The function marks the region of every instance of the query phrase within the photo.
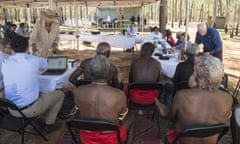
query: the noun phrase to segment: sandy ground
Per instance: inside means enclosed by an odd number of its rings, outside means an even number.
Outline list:
[[[224,58],[223,62],[225,68],[225,72],[239,76],[240,76],[240,72],[239,74],[240,68],[239,66],[240,62],[240,46],[239,48],[240,41],[235,39],[236,40],[223,40]],[[112,52],[110,57],[110,61],[119,68],[119,79],[121,79],[124,83],[128,83],[128,78],[129,68],[132,60],[139,57],[139,49],[140,45],[137,45],[137,49],[134,53],[124,52],[120,49],[112,48]],[[60,45],[60,46],[65,48],[58,53],[60,55],[66,55],[70,58],[72,58],[79,59],[79,63],[80,62],[84,59],[95,56],[95,50],[96,44],[86,45],[81,44],[79,54],[76,49],[73,49],[73,45],[69,45],[71,44],[65,42]],[[53,144],[57,141],[62,138],[63,135],[65,130],[66,130],[65,127],[61,127],[63,128],[57,132],[51,134],[46,136],[49,138],[49,142],[44,142],[41,138],[34,136],[30,135],[26,135],[26,143],[33,144],[45,143],[48,144]],[[5,143],[13,144],[18,143],[18,135],[19,134],[10,132],[0,129],[0,144],[7,144]],[[236,78],[229,77],[229,87],[231,91],[232,91],[236,84]],[[191,35],[195,34],[193,30]],[[64,122],[62,121],[62,122],[64,126]]]

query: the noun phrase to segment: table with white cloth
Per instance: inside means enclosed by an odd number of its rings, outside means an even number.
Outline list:
[[[112,48],[113,47],[126,49],[130,49],[135,45],[137,37],[135,36],[131,37],[120,35],[101,35],[83,34],[79,34],[79,38],[76,37],[76,35],[62,34],[60,34],[60,41],[67,41],[76,40],[78,39],[80,41],[95,42],[99,43],[100,42],[108,42]]]
[[[178,58],[172,56],[167,60],[159,59],[159,56],[155,56],[156,53],[161,53],[160,49],[159,48],[155,48],[154,52],[153,53],[152,57],[158,61],[159,63],[160,61],[161,67],[161,73],[169,78],[173,78],[176,70],[176,68],[180,61]]]
[[[40,91],[42,93],[47,93],[55,91],[57,89],[62,89],[62,88],[70,86],[72,84],[69,82],[69,78],[70,76],[76,68],[75,66],[75,68],[67,69],[63,74],[59,75],[39,75],[39,79]]]

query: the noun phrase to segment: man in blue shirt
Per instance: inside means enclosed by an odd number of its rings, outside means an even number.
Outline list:
[[[27,117],[33,117],[41,115],[44,115],[44,122],[41,126],[44,132],[48,133],[60,128],[60,125],[56,124],[55,121],[58,113],[62,105],[64,97],[64,93],[60,91],[56,91],[39,95],[39,72],[47,69],[48,65],[45,59],[27,54],[28,48],[28,41],[25,37],[17,36],[11,41],[11,46],[16,54],[11,56],[2,63],[2,71],[5,95],[5,98],[11,101],[17,105]],[[10,110],[11,114],[17,117],[22,116],[18,112],[14,110]]]
[[[197,27],[198,27],[198,31],[196,35],[195,43],[199,44],[203,44],[204,46],[204,54],[207,55],[213,55],[215,57],[220,58],[218,59],[222,60],[222,42],[220,38],[219,34],[217,30],[211,27],[207,27],[205,23],[199,23]]]

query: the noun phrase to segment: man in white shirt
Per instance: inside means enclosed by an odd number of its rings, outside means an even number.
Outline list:
[[[154,27],[152,32],[149,34],[148,38],[152,40],[158,40],[163,38],[162,34],[160,33],[158,27]]]
[[[11,50],[10,43],[8,41],[1,39],[0,40],[0,72],[1,70],[2,64],[4,60],[8,58],[11,53],[12,49]],[[2,73],[0,73],[0,98],[3,98],[4,96],[4,89],[3,82]]]
[[[64,93],[60,91],[56,91],[39,95],[39,72],[48,69],[47,61],[45,59],[27,54],[28,48],[28,41],[25,37],[17,36],[11,41],[11,46],[13,50],[14,50],[16,54],[11,56],[2,63],[2,72],[4,85],[5,95],[6,99],[10,100],[17,105],[27,117],[33,117],[38,116],[44,114],[44,119],[45,119],[44,123],[41,127],[44,132],[48,133],[60,128],[59,124],[55,122],[58,113],[62,105],[64,97]],[[11,114],[17,117],[20,117],[20,114],[14,110],[10,110]]]
[[[36,22],[36,23],[33,29],[32,33],[30,37],[30,44],[32,47],[32,49],[33,53],[45,57],[49,57],[47,56],[51,55],[51,52],[56,52],[57,50],[59,39],[59,34],[60,28],[59,30],[59,25],[57,22],[58,17],[56,12],[52,10],[47,10],[45,11],[41,11],[40,16],[40,20]]]
[[[138,32],[137,28],[136,28],[134,23],[131,23],[127,29],[127,36],[136,36],[137,34],[137,30]]]
[[[17,34],[24,37],[28,37],[28,34],[26,30],[25,32],[25,23],[20,23],[18,29],[16,30],[16,34]]]

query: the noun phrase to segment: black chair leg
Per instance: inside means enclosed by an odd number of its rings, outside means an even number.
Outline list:
[[[35,127],[31,122],[30,124],[39,135],[46,141],[48,141],[48,140],[42,133],[37,127],[36,129],[36,125]]]
[[[157,120],[156,118],[157,122],[157,137],[160,138],[160,116],[158,110],[157,112]]]
[[[21,144],[24,144],[24,129],[21,133]]]

